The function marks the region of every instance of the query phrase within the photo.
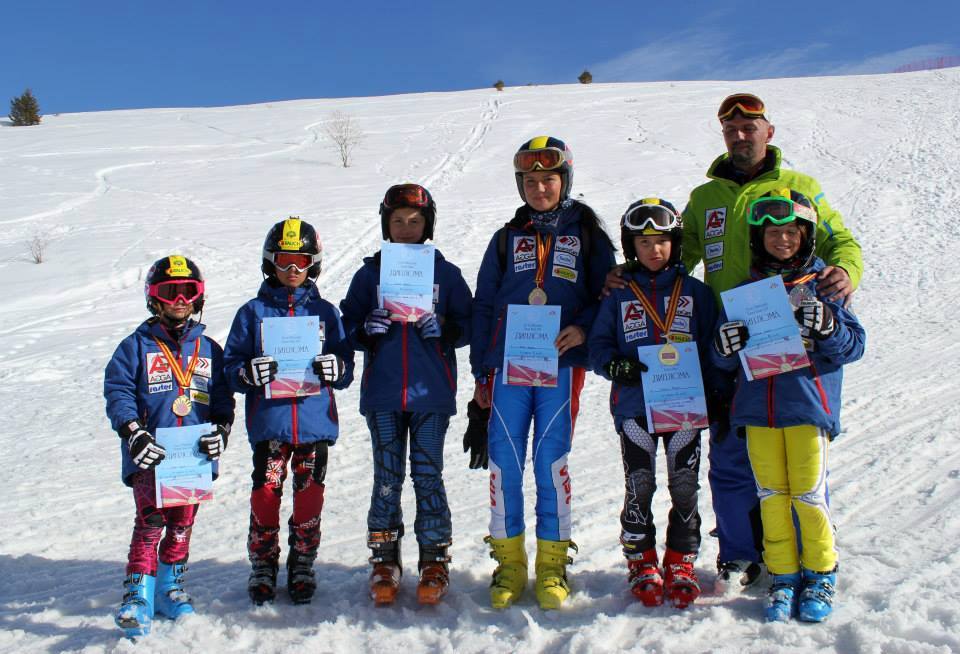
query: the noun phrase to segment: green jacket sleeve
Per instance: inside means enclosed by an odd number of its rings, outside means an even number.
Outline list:
[[[682,213],[683,226],[682,247],[682,262],[688,271],[692,272],[697,265],[703,260],[703,244],[700,238],[702,231],[702,227],[697,224],[696,216],[696,212],[691,211],[692,199],[692,195],[690,200]]]
[[[844,269],[849,275],[854,288],[858,287],[863,271],[863,265],[861,247],[851,232],[844,226],[841,214],[830,206],[818,184],[814,181],[814,191],[810,196],[817,205],[820,220],[818,226],[816,254],[829,265],[838,266]]]

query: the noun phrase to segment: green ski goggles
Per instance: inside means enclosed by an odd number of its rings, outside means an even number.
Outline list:
[[[815,210],[785,197],[779,196],[767,196],[755,200],[750,203],[747,219],[749,225],[760,226],[767,222],[777,225],[782,225],[793,222],[799,218],[809,221],[815,225],[817,221],[817,215]]]

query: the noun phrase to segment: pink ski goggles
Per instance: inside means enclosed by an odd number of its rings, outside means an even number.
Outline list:
[[[148,289],[148,295],[166,304],[171,305],[175,304],[178,300],[182,300],[187,304],[191,304],[200,298],[204,293],[204,282],[196,280],[179,280],[175,281],[167,281],[150,285]]]

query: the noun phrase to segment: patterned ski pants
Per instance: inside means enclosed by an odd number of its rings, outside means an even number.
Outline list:
[[[165,563],[179,563],[188,561],[189,546],[192,529],[199,504],[167,508],[156,507],[154,471],[148,470],[134,473],[131,478],[136,508],[136,514],[126,570],[126,574],[141,573],[156,576],[158,558]]]

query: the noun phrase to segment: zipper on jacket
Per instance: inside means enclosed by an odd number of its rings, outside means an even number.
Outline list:
[[[401,326],[402,330],[402,374],[401,397],[401,407],[402,411],[406,411],[407,401],[408,379],[408,347],[407,343],[408,335],[408,323],[404,322]]]
[[[448,380],[448,382],[452,390],[456,388],[450,367],[448,364],[447,359],[443,352],[438,339],[434,339],[435,348],[441,361]]]
[[[294,446],[298,445],[298,398],[291,398],[292,438],[292,443]],[[295,316],[294,303],[294,294],[293,289],[288,289],[288,316],[292,317]]]
[[[813,378],[818,391],[822,406],[827,415],[831,415],[826,394],[814,364],[812,360],[810,362],[810,368],[813,374]]]
[[[774,428],[774,412],[775,408],[774,395],[774,382],[775,376],[768,377],[767,392],[768,428]]]

